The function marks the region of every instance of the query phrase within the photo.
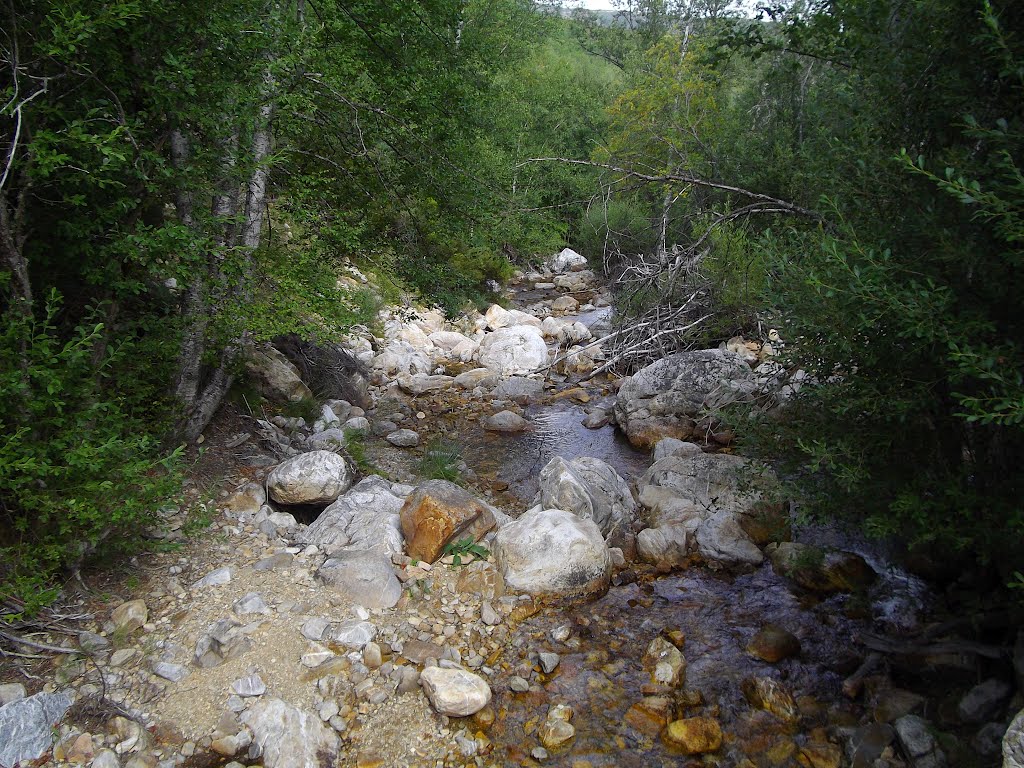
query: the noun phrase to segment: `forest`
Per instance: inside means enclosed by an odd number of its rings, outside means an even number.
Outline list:
[[[620,0],[613,12],[600,14],[519,0],[22,0],[0,10],[3,103],[0,127],[0,591],[40,603],[53,594],[55,576],[97,554],[132,549],[158,509],[180,489],[184,445],[195,443],[236,384],[249,346],[290,335],[328,342],[410,296],[451,313],[489,304],[510,274],[570,244],[617,284],[617,370],[624,374],[673,351],[776,331],[784,364],[808,379],[780,421],[733,414],[742,450],[773,462],[806,515],[841,518],[966,566],[990,569],[1007,588],[1023,588],[1024,339],[1021,274],[1024,238],[1024,8],[1010,0],[787,0],[744,10],[720,0]],[[349,263],[374,276],[384,296],[338,281]]]

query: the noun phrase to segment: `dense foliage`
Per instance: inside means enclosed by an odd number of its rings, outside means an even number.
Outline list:
[[[338,281],[343,264],[357,264],[393,293],[411,289],[450,312],[487,300],[516,264],[571,243],[630,282],[618,305],[636,333],[656,330],[647,317],[673,318],[645,355],[777,328],[786,342],[783,364],[812,378],[778,419],[744,431],[753,448],[784,465],[806,510],[851,516],[877,531],[960,548],[1013,569],[1024,522],[1017,501],[1024,434],[1024,355],[1019,324],[1024,145],[1024,59],[1019,11],[1005,0],[818,0],[762,6],[759,19],[747,19],[722,0],[628,0],[612,14],[550,13],[525,0],[296,1],[26,0],[5,11],[0,210],[0,517],[0,581],[23,592],[92,553],[140,536],[175,482],[167,448],[199,435],[233,383],[247,344],[287,334],[329,340],[373,315],[376,301]]]

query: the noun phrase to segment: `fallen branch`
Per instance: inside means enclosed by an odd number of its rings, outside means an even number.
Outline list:
[[[927,656],[949,654],[974,655],[992,659],[1000,659],[1009,657],[1010,649],[1006,647],[989,645],[965,640],[955,639],[925,643],[894,640],[865,633],[859,638],[862,644],[872,650],[894,655],[911,656]]]
[[[76,648],[66,648],[35,642],[22,637],[5,632],[0,631],[0,637],[14,643],[38,650],[57,653],[70,654],[77,654],[81,651]]]

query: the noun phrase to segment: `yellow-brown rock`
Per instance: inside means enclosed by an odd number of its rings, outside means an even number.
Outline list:
[[[842,755],[838,746],[831,744],[808,744],[801,749],[798,759],[801,765],[811,768],[840,768],[842,761]]]
[[[749,703],[754,707],[768,711],[788,723],[796,723],[799,719],[799,711],[792,696],[781,683],[771,678],[749,678],[743,681],[741,685],[742,692]]]
[[[669,722],[665,735],[665,740],[670,744],[678,748],[686,754],[697,754],[717,751],[722,746],[722,733],[719,723],[712,718],[700,717],[695,717]]]
[[[410,557],[432,563],[440,557],[443,549],[448,543],[468,538],[475,542],[495,526],[495,520],[490,508],[471,494],[453,483],[442,480],[432,480],[418,487],[407,499],[400,512],[401,526],[407,545],[407,551]]]
[[[800,641],[792,634],[779,626],[769,624],[756,633],[746,648],[746,652],[754,657],[770,663],[776,663],[786,658],[798,655],[801,650]]]
[[[657,736],[673,717],[675,709],[671,699],[665,696],[648,696],[635,704],[628,710],[624,718],[626,723],[641,733],[651,736]]]

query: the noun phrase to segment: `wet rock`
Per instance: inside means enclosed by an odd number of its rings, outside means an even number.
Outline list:
[[[397,447],[414,447],[419,445],[420,440],[418,432],[408,429],[400,429],[389,433],[386,437],[386,440]]]
[[[508,588],[532,594],[557,594],[575,596],[604,592],[609,586],[612,566],[611,559],[600,530],[593,521],[582,519],[567,511],[534,509],[500,529],[493,537],[493,549],[496,563]]]
[[[390,558],[376,551],[356,550],[338,552],[326,561],[316,572],[317,579],[332,587],[353,602],[371,609],[392,608],[402,596],[402,588],[391,564]]]
[[[665,741],[678,748],[685,754],[697,754],[714,752],[720,749],[722,744],[722,732],[719,723],[712,718],[700,717],[671,721],[665,732]]]
[[[530,325],[518,325],[512,327],[502,328],[486,335],[481,342],[478,353],[478,360],[481,365],[503,376],[528,374],[546,365],[548,360],[548,351],[541,333],[539,329]]]
[[[613,419],[611,412],[604,408],[593,408],[585,417],[582,422],[583,426],[589,429],[599,429],[611,423]]]
[[[881,757],[884,752],[895,739],[895,730],[888,724],[875,723],[858,728],[850,734],[847,743],[847,755],[854,768],[873,766],[877,758]]]
[[[438,713],[459,717],[469,716],[479,711],[491,701],[491,689],[484,679],[464,669],[447,669],[439,667],[429,667],[420,672],[420,682],[429,701]]]
[[[117,630],[123,633],[131,633],[141,628],[148,621],[148,610],[145,602],[140,599],[124,602],[112,611],[111,619]]]
[[[539,662],[543,672],[546,674],[550,674],[556,669],[560,662],[560,657],[558,653],[545,652],[539,653]]]
[[[659,684],[677,688],[685,683],[686,661],[681,651],[673,644],[662,637],[656,637],[649,645],[644,655],[643,660],[644,667],[650,671],[652,681]]]
[[[482,420],[481,425],[485,430],[497,432],[511,433],[515,433],[527,431],[530,427],[530,423],[525,419],[512,411],[504,410]]]
[[[279,464],[268,477],[267,486],[270,497],[276,502],[284,504],[327,504],[333,502],[352,485],[351,473],[345,460],[339,455],[329,451],[311,451],[294,457]]]
[[[246,372],[262,395],[273,401],[280,402],[295,402],[313,398],[312,392],[302,381],[298,370],[281,352],[267,344],[250,349],[246,355],[245,364]]]
[[[842,768],[842,753],[838,746],[827,743],[812,743],[804,746],[800,749],[800,763],[808,768]]]
[[[492,392],[492,398],[510,400],[521,404],[525,404],[542,394],[544,382],[540,379],[530,378],[519,376],[512,376],[497,383]]]
[[[926,701],[924,697],[908,690],[896,688],[886,688],[875,693],[873,700],[873,716],[876,722],[883,723],[890,723],[905,715],[913,713],[923,707]]]
[[[787,723],[796,723],[799,719],[799,710],[792,696],[781,683],[771,678],[746,678],[741,685],[741,689],[746,699],[753,707],[765,710],[775,715]]]
[[[406,500],[400,512],[401,527],[410,557],[432,563],[440,557],[443,549],[448,543],[468,538],[475,542],[495,527],[495,519],[491,508],[457,485],[446,480],[431,480],[417,488]]]
[[[944,768],[947,764],[946,756],[940,748],[934,735],[932,726],[925,720],[915,715],[907,715],[898,719],[894,725],[900,745],[912,768]]]
[[[995,678],[991,678],[975,686],[966,694],[962,697],[958,705],[958,715],[963,723],[981,723],[997,717],[1012,694],[1014,688],[1009,682]]]
[[[1004,734],[1002,742],[1003,768],[1024,768],[1024,708],[1017,713]]]
[[[971,740],[971,746],[979,755],[990,758],[997,757],[1001,751],[1001,743],[1006,728],[1003,723],[994,722],[990,722],[981,727]]]
[[[625,716],[626,723],[640,732],[649,736],[657,736],[674,717],[675,708],[671,698],[664,696],[648,696],[630,707]]]
[[[771,663],[776,663],[787,658],[799,655],[801,648],[800,641],[796,636],[779,626],[769,624],[757,632],[746,647],[746,652],[755,658]]]
[[[296,535],[294,541],[301,545],[314,545],[331,554],[342,548],[374,551],[390,559],[391,555],[403,553],[404,541],[401,531],[399,513],[405,500],[393,493],[391,483],[377,475],[371,475],[362,480],[325,509],[310,526]]]
[[[686,565],[689,529],[682,525],[668,525],[663,527],[643,529],[637,536],[636,542],[638,558],[643,561],[665,570]]]
[[[456,585],[456,589],[461,593],[472,593],[479,594],[483,599],[488,600],[499,598],[505,594],[504,580],[498,568],[490,563],[482,561],[475,561],[460,570]]]
[[[556,749],[571,740],[575,735],[575,727],[570,723],[564,720],[554,719],[549,718],[543,723],[538,732],[538,737],[543,745],[548,749]]]
[[[848,552],[824,551],[812,546],[791,542],[782,542],[769,545],[765,550],[775,570],[808,590],[826,594],[836,592],[851,592],[864,589],[873,583],[877,575],[861,556]]]
[[[258,701],[240,717],[252,732],[254,741],[262,751],[262,764],[268,768],[310,768],[314,766],[334,764],[340,749],[340,740],[334,731],[323,724],[315,714],[299,709],[277,698],[265,698]]]
[[[581,457],[568,461],[556,456],[541,470],[539,502],[544,509],[562,509],[573,513],[581,518],[593,520],[610,546],[617,546],[629,551],[633,550],[632,525],[636,517],[637,505],[625,480],[606,462],[590,457]]]
[[[512,691],[522,693],[528,692],[530,688],[529,682],[524,678],[520,676],[512,676],[509,680],[509,686]]]
[[[719,350],[700,350],[675,354],[657,361],[639,371],[625,381],[619,390],[615,406],[616,420],[633,445],[642,448],[651,448],[664,436],[685,440],[693,435],[696,422],[706,414],[732,402],[751,401],[755,384],[750,368],[739,355]]]
[[[0,707],[0,767],[11,768],[19,764],[24,765],[41,757],[53,746],[53,735],[56,724],[62,719],[72,703],[70,697],[65,694],[38,693],[32,696],[14,701]]]
[[[209,668],[217,666],[229,659],[238,657],[252,648],[252,641],[240,631],[241,623],[226,617],[209,626],[206,632],[202,635],[197,643],[192,663],[201,668]]]
[[[699,525],[695,534],[695,539],[699,553],[708,560],[729,565],[760,565],[763,561],[763,553],[751,540],[741,526],[739,516],[730,512],[723,511],[715,514]]]

